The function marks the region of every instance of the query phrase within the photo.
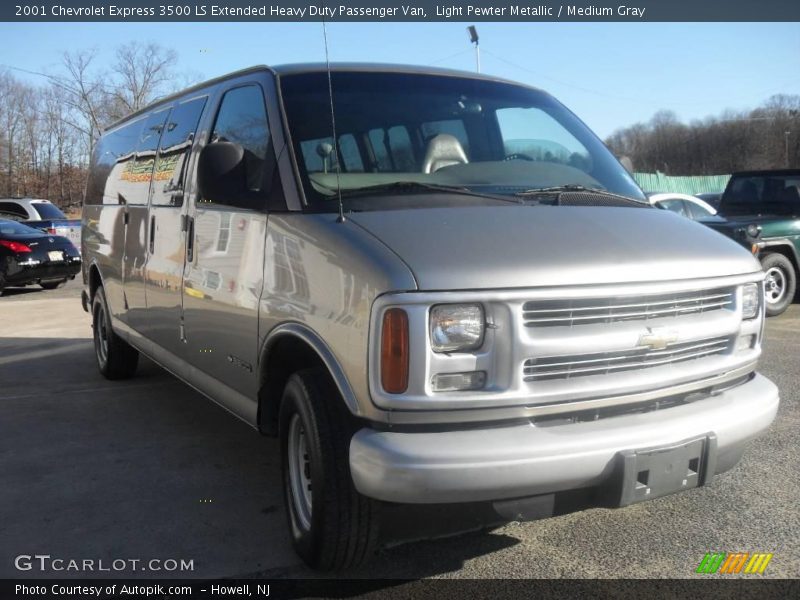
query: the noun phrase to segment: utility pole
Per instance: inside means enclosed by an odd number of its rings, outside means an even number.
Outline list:
[[[475,26],[468,26],[467,30],[469,34],[470,40],[474,45],[476,60],[476,68],[477,74],[481,72],[480,56],[479,43],[479,37]]]

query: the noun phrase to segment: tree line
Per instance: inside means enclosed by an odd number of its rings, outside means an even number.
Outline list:
[[[629,158],[636,172],[660,172],[670,175],[705,175],[728,174],[735,171],[755,169],[800,168],[800,95],[775,95],[757,108],[747,111],[725,111],[719,116],[711,117],[688,124],[681,123],[672,111],[658,111],[648,123],[639,123],[617,130],[605,142],[616,156]]]
[[[0,196],[25,196],[49,199],[65,209],[81,205],[86,180],[88,163],[95,143],[103,129],[123,116],[141,108],[159,97],[186,86],[196,77],[176,72],[177,54],[156,44],[140,44],[134,42],[117,47],[113,64],[107,69],[97,68],[97,50],[81,50],[64,53],[59,75],[40,73],[43,83],[39,85],[29,83],[14,75],[11,70],[0,67]]]

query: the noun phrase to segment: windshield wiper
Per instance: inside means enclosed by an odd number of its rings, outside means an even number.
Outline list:
[[[515,195],[522,197],[526,197],[544,194],[570,192],[584,192],[611,193],[599,188],[591,188],[578,184],[564,184],[566,185],[544,187],[538,188],[533,188],[516,193]]]
[[[562,193],[577,192],[586,192],[610,197],[649,206],[648,202],[599,188],[589,187],[578,184],[567,184],[559,186],[553,186],[529,189],[515,194],[517,196],[523,198],[529,198],[541,195],[556,194],[555,204],[558,204],[558,198]]]
[[[411,181],[399,181],[388,183],[343,190],[341,194],[344,199],[359,196],[380,194],[385,192],[399,194],[416,194],[430,192],[448,193],[495,200],[517,204],[521,202],[516,199],[477,192],[466,187]]]

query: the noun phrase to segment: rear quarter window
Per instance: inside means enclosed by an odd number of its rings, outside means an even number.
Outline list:
[[[38,213],[41,220],[66,219],[66,217],[60,209],[54,205],[49,203],[33,203],[32,206]]]
[[[14,220],[26,220],[29,216],[25,208],[16,202],[0,202],[0,218],[10,218]]]

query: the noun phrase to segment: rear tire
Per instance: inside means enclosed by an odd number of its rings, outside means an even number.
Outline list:
[[[41,287],[46,290],[51,290],[56,289],[67,282],[66,278],[62,280],[39,283]]]
[[[107,303],[103,288],[99,287],[95,292],[92,304],[94,346],[98,367],[102,375],[111,380],[127,379],[134,375],[138,365],[139,353],[113,331]]]
[[[1,272],[0,273],[0,295],[2,295],[5,288],[6,284],[5,274]]]
[[[358,493],[354,487],[349,466],[349,443],[357,428],[354,419],[347,411],[337,389],[324,368],[301,370],[290,377],[285,388],[280,410],[279,422],[285,501],[290,530],[296,552],[312,568],[325,571],[340,570],[356,566],[371,556],[377,543],[379,518],[379,503]]]
[[[793,301],[796,289],[796,274],[794,266],[790,260],[780,253],[771,253],[764,256],[761,260],[762,267],[766,274],[765,285],[765,312],[767,317],[777,316],[783,313]]]

